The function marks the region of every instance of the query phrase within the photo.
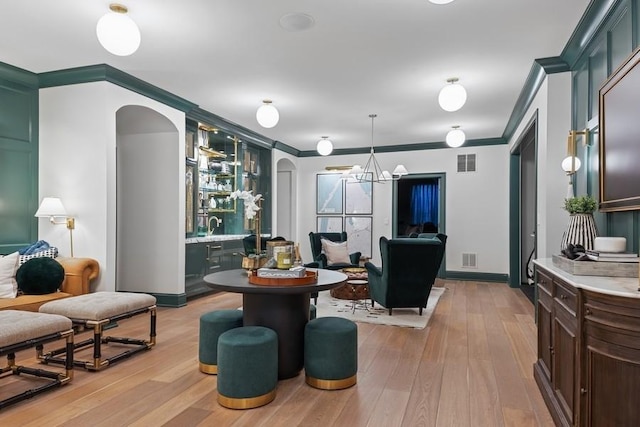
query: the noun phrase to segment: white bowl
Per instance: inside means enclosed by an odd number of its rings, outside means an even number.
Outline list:
[[[596,237],[594,240],[594,250],[600,252],[624,252],[626,249],[626,238],[622,237]]]

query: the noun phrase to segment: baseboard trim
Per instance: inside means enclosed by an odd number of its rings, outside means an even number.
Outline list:
[[[182,307],[187,305],[187,299],[185,293],[177,294],[170,294],[152,293],[152,295],[156,297],[156,305],[160,307],[170,307],[175,308]]]
[[[466,272],[467,271],[446,271],[445,275],[445,279],[458,280],[482,281],[485,282],[495,282],[508,283],[509,278],[508,274],[492,273]]]

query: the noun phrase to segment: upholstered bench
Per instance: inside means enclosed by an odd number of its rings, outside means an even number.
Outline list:
[[[217,374],[217,348],[219,336],[228,330],[243,326],[243,312],[240,310],[234,310],[216,310],[203,314],[200,318],[199,341],[199,367],[201,372],[209,374]]]
[[[336,317],[321,317],[309,321],[305,326],[304,347],[305,380],[308,385],[319,389],[332,390],[347,388],[357,384],[357,326],[352,320]]]
[[[260,326],[244,326],[237,328],[231,329],[221,334],[218,340],[218,376],[217,380],[218,396],[217,400],[220,405],[233,409],[250,409],[268,404],[275,399],[278,379],[278,335],[271,329]]]
[[[78,350],[93,345],[93,357],[91,361],[75,360],[74,365],[91,370],[99,370],[122,359],[144,350],[150,349],[156,342],[156,298],[150,295],[141,293],[111,292],[98,292],[77,296],[46,303],[40,307],[39,312],[60,315],[70,318],[77,332],[87,329],[93,329],[93,338],[76,343],[74,347]],[[106,336],[102,336],[105,326],[143,313],[150,313],[150,335],[149,340]],[[101,344],[107,344],[111,342],[130,345],[130,349],[104,359],[102,358]],[[64,352],[60,349],[43,355],[43,362],[64,363],[65,359],[58,356]]]
[[[0,400],[0,409],[34,396],[51,388],[63,385],[71,381],[73,372],[73,351],[74,335],[71,321],[63,316],[13,310],[0,311],[0,357],[7,356],[7,365],[0,368],[0,378],[6,378],[10,373],[14,375],[28,375],[48,380],[43,384],[41,383],[36,387]],[[65,351],[67,360],[64,372],[57,372],[41,369],[36,369],[16,364],[16,352],[35,347],[37,357],[41,357],[44,343],[66,339]]]

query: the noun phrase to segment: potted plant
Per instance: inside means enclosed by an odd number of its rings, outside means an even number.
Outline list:
[[[561,242],[561,250],[566,249],[569,244],[582,246],[587,250],[593,249],[593,241],[598,234],[593,215],[593,213],[597,207],[597,203],[594,197],[587,195],[573,197],[565,199],[564,208],[570,215],[568,228],[563,235]]]
[[[582,196],[572,197],[565,200],[564,209],[571,214],[593,214],[597,206],[597,203],[594,197],[587,195]]]

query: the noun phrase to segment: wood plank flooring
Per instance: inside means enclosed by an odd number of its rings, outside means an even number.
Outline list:
[[[532,305],[520,290],[509,288],[506,284],[447,280],[437,282],[446,289],[427,327],[422,330],[362,323],[358,325],[359,364],[357,385],[346,390],[324,391],[314,389],[304,384],[304,374],[279,382],[276,399],[264,407],[244,411],[224,409],[216,403],[216,377],[200,373],[198,369],[198,328],[200,315],[214,309],[235,308],[241,305],[241,295],[222,293],[195,299],[183,308],[158,308],[158,346],[98,372],[76,369],[74,379],[70,384],[0,411],[0,427],[22,426],[220,426],[378,426],[382,427],[451,426],[554,426],[532,375],[536,351],[536,330]],[[122,321],[110,335],[148,337],[148,315]],[[26,379],[11,377],[0,381],[0,397],[16,388],[31,385]],[[18,361],[28,359],[36,366],[32,352],[18,353]]]

